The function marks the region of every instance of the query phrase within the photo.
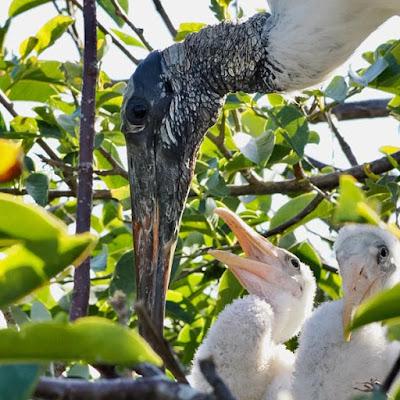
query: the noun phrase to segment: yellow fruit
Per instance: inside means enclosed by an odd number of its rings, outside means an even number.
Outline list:
[[[17,178],[21,174],[23,165],[23,153],[20,144],[8,140],[0,139],[0,183],[11,181],[11,180]]]

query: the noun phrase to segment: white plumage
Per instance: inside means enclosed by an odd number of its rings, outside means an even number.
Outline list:
[[[247,400],[276,399],[277,393],[284,389],[288,391],[295,355],[286,349],[283,343],[298,333],[305,318],[311,313],[316,286],[310,269],[285,250],[275,247],[241,221],[237,216],[225,209],[220,209],[216,212],[225,220],[237,237],[248,258],[242,258],[226,252],[215,251],[211,253],[227,265],[251,294],[228,305],[220,314],[196,353],[191,374],[189,378],[190,382],[195,388],[207,391],[209,387],[199,370],[198,361],[211,356],[215,362],[219,373],[238,400]]]
[[[273,20],[265,26],[264,33],[268,46],[270,57],[280,66],[281,72],[275,70],[276,80],[279,87],[295,89],[300,89],[319,83],[332,71],[345,62],[362,42],[385,21],[392,16],[400,14],[400,2],[396,0],[268,0]]]
[[[386,329],[378,323],[371,324],[354,332],[349,343],[345,340],[342,327],[349,322],[353,311],[364,299],[377,292],[398,282],[400,277],[400,245],[397,239],[387,232],[377,227],[361,225],[348,225],[340,231],[335,247],[344,285],[344,298],[339,301],[325,303],[317,309],[306,323],[300,336],[299,347],[296,354],[295,368],[292,391],[294,400],[346,400],[360,393],[356,388],[362,388],[363,384],[372,380],[383,381],[399,352],[400,348],[399,343],[389,343],[386,337]]]

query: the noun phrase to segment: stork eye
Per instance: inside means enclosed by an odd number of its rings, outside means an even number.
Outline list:
[[[300,269],[300,262],[295,258],[291,258],[290,261],[291,265],[296,269]]]
[[[381,264],[386,261],[389,256],[389,251],[387,247],[383,245],[384,246],[379,247],[378,252],[377,260],[378,264]]]
[[[142,126],[144,123],[149,111],[149,107],[148,106],[145,102],[136,100],[134,101],[130,101],[127,106],[126,112],[126,116],[130,124]]]

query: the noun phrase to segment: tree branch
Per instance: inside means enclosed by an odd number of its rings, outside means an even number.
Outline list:
[[[211,358],[207,359],[204,359],[199,362],[199,366],[202,373],[212,388],[217,399],[232,400],[236,400],[232,394],[229,389],[218,374],[216,368],[215,364]]]
[[[387,107],[390,100],[388,99],[371,99],[373,100],[368,100],[352,102],[336,105],[331,111],[337,119],[341,121],[368,118],[382,118],[390,115],[390,111]],[[325,120],[323,112],[319,111],[309,116],[309,122],[314,123],[324,122]]]
[[[154,325],[148,313],[143,304],[137,303],[135,306],[135,310],[137,314],[142,325],[146,327],[146,330],[152,337],[150,341],[153,345],[154,349],[161,358],[166,366],[173,374],[178,381],[182,383],[188,383],[185,373],[182,366],[179,361],[178,357],[176,356],[167,340],[162,336],[158,334],[158,330]]]
[[[134,380],[125,378],[109,380],[99,380],[95,382],[90,382],[80,379],[67,379],[41,378],[37,387],[34,393],[35,398],[54,400],[128,400],[215,400],[214,396],[201,393],[190,387],[190,386],[167,380],[164,375],[161,377],[153,377]]]
[[[115,174],[115,175],[119,175],[123,177],[128,180],[128,172],[115,160],[111,154],[102,147],[99,147],[98,150],[101,154],[110,164]]]
[[[143,31],[143,29],[137,28],[128,17],[120,5],[117,0],[110,0],[114,7],[116,15],[123,19],[123,20],[132,30],[140,39],[146,48],[150,51],[154,50],[153,49],[144,36]]]
[[[329,111],[325,113],[325,117],[331,131],[332,131],[336,138],[344,154],[349,162],[351,166],[357,166],[358,164],[357,160],[350,146],[346,141],[342,135],[340,133],[333,121]]]
[[[391,388],[396,378],[400,371],[400,354],[388,375],[380,388],[380,389],[383,393],[387,394]]]
[[[140,63],[140,60],[134,57],[129,51],[105,26],[98,21],[96,23],[98,28],[104,33],[104,34],[109,35],[114,45],[120,49],[127,57],[132,62],[137,65]],[[82,11],[83,11],[83,7],[82,6],[79,2],[78,0],[68,0],[75,5]]]
[[[169,31],[172,37],[175,38],[177,34],[177,31],[173,25],[161,2],[160,0],[153,0],[153,2],[157,11],[160,15]]]
[[[298,223],[314,211],[324,199],[324,195],[317,193],[314,199],[301,211],[295,216],[289,220],[282,224],[274,228],[269,230],[262,234],[266,238],[283,233],[287,229]]]
[[[278,193],[282,194],[301,193],[312,191],[312,185],[322,190],[332,190],[339,186],[339,178],[343,175],[350,175],[356,178],[358,181],[363,182],[368,176],[366,170],[367,165],[370,171],[378,176],[395,168],[391,163],[388,157],[385,157],[360,165],[344,170],[328,174],[313,176],[306,180],[300,180],[294,179],[275,182],[261,182],[257,184],[241,185],[237,186],[233,185],[228,186],[231,196],[254,195],[261,195]],[[390,155],[396,162],[400,162],[400,151]]]
[[[93,191],[93,159],[95,128],[95,100],[97,77],[98,72],[97,65],[97,37],[96,14],[96,4],[95,0],[84,0],[84,54],[82,99],[81,108],[82,112],[80,124],[80,143],[78,177],[78,199],[77,214],[76,233],[81,233],[89,231],[91,218]],[[70,312],[70,319],[74,320],[87,314],[89,301],[90,283],[90,256],[75,270],[74,279],[74,287],[72,297],[72,302]]]
[[[49,201],[53,200],[57,198],[66,197],[76,197],[76,193],[70,190],[49,190],[48,195]],[[100,200],[106,200],[113,199],[112,192],[109,190],[97,190],[93,192],[93,199]],[[0,193],[5,193],[13,195],[20,196],[27,195],[28,193],[26,189],[4,188],[0,188]]]

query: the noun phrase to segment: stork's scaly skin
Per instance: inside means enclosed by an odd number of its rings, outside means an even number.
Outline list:
[[[389,233],[379,228],[363,225],[349,225],[340,232],[335,246],[344,288],[344,300],[325,303],[318,308],[306,322],[301,333],[296,357],[292,391],[294,400],[347,400],[360,394],[358,390],[363,384],[372,380],[383,382],[400,350],[400,343],[389,343],[386,337],[386,328],[377,323],[368,325],[352,333],[351,340],[344,334],[344,325],[348,323],[351,314],[361,301],[385,288],[390,287],[400,281],[400,242]]]

